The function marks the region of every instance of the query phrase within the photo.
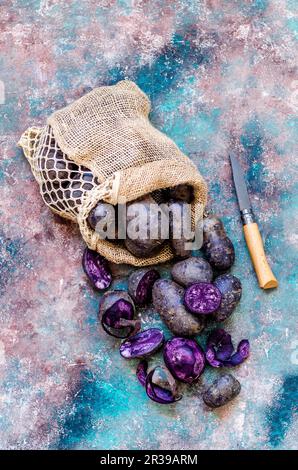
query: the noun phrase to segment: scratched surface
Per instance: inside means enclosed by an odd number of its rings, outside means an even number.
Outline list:
[[[2,0],[0,4],[0,153],[1,157],[0,232],[1,299],[0,334],[0,447],[7,449],[47,448],[116,449],[295,449],[298,441],[297,393],[298,381],[297,281],[297,239],[294,234],[297,223],[297,177],[295,172],[298,82],[295,78],[298,26],[296,0],[158,0],[150,2],[143,0],[61,1],[53,0]],[[243,338],[251,339],[252,357],[234,372],[243,385],[241,395],[232,403],[218,411],[209,411],[203,406],[200,392],[219,372],[207,370],[197,386],[183,388],[184,398],[174,406],[164,407],[149,401],[134,375],[136,364],[123,361],[118,352],[119,344],[100,330],[97,319],[99,295],[90,288],[81,268],[82,244],[77,227],[54,216],[43,204],[29,167],[16,143],[21,133],[30,125],[42,125],[48,115],[98,85],[114,83],[123,78],[134,79],[152,100],[152,120],[157,127],[167,133],[198,166],[209,184],[209,207],[222,216],[236,248],[237,259],[232,272],[243,280],[243,300],[226,326],[236,342]],[[227,155],[230,144],[236,149],[248,176],[253,205],[259,219],[269,259],[280,282],[279,290],[264,293],[258,288],[243,240]],[[125,287],[129,268],[112,266],[115,287]],[[152,308],[142,312],[143,325],[162,324]],[[168,275],[166,265],[161,271]]]

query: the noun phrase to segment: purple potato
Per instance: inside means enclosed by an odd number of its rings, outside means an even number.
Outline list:
[[[144,386],[146,385],[146,381],[148,368],[148,363],[146,360],[142,360],[138,365],[136,371],[136,375],[141,385]]]
[[[229,374],[225,374],[216,379],[203,395],[203,399],[206,405],[213,408],[216,408],[224,405],[235,398],[241,391],[241,384],[233,375]]]
[[[131,273],[129,277],[128,284],[128,291],[131,296],[136,303],[141,306],[145,305],[151,302],[152,298],[152,290],[154,282],[161,277],[160,276],[157,270],[152,268],[141,268]]]
[[[59,179],[64,180],[68,180],[69,178],[69,172],[67,171],[67,167],[66,163],[62,160],[57,160],[55,163],[55,167],[57,171],[58,177]]]
[[[45,168],[49,170],[54,169],[55,167],[55,154],[52,150],[47,156],[47,159],[44,160],[45,164]],[[64,168],[66,168],[66,166],[64,163]]]
[[[86,248],[84,251],[83,258],[82,262],[83,268],[91,283],[97,290],[103,290],[107,288],[111,285],[112,280],[112,276],[110,272],[108,264],[106,259],[96,252]]]
[[[237,347],[237,351],[230,357],[229,361],[226,361],[225,364],[228,367],[232,367],[240,365],[245,360],[249,357],[250,351],[250,344],[248,340],[244,339],[239,342],[239,343]]]
[[[89,225],[93,230],[97,229],[98,233],[102,233],[106,238],[110,240],[114,240],[118,238],[117,221],[117,215],[116,213],[117,209],[112,205],[107,203],[99,202],[90,212],[87,219]]]
[[[188,204],[192,202],[194,198],[194,194],[193,187],[187,184],[180,184],[176,186],[169,189],[169,194],[170,198],[176,201],[180,201],[188,203]]]
[[[140,323],[138,320],[134,320],[135,308],[133,301],[126,291],[118,290],[110,291],[103,295],[100,304],[99,315],[103,329],[110,335],[119,338],[126,338],[131,335],[136,333],[140,328]]]
[[[204,219],[203,230],[203,251],[205,254],[206,258],[213,268],[219,271],[226,271],[233,265],[235,258],[235,253],[233,244],[227,236],[222,222],[217,217],[208,217]]]
[[[183,382],[191,384],[198,380],[204,369],[205,365],[205,356],[203,350],[195,340],[176,337],[166,342],[164,349],[164,360],[167,367],[175,378]]]
[[[164,341],[164,336],[163,331],[157,328],[151,328],[140,332],[133,336],[131,336],[122,343],[120,347],[120,355],[126,359],[131,359],[138,358],[147,357],[151,355],[157,351],[162,345]]]
[[[107,208],[105,203],[103,203],[99,202],[90,212],[88,216],[87,220],[90,226],[94,231],[96,228],[97,223],[102,221],[102,220],[107,218],[108,213]]]
[[[67,165],[65,161],[63,160],[63,155],[60,151],[56,153],[52,152],[48,154],[46,161],[45,166],[48,171],[47,172],[47,176],[52,180],[66,180],[69,178],[69,174],[67,170]],[[58,159],[56,158],[62,158],[62,159]]]
[[[92,185],[93,179],[93,175],[92,173],[88,171],[89,172],[79,173],[75,174],[72,178],[71,188],[75,189],[90,190],[93,188],[93,183]]]
[[[193,241],[193,235],[191,232],[191,209],[189,205],[181,201],[172,202],[168,204],[169,212],[169,233],[170,243],[174,253],[176,257],[181,258],[186,258],[191,256],[191,249],[187,249],[185,245]]]
[[[192,313],[205,315],[210,314],[217,310],[220,304],[221,300],[221,293],[217,287],[210,283],[202,282],[191,284],[185,291],[184,298],[184,303],[187,309]]]
[[[181,285],[186,287],[193,283],[200,282],[211,282],[213,277],[212,269],[209,263],[205,260],[201,258],[195,257],[191,257],[187,259],[177,262],[172,268],[171,273],[174,280]]]
[[[164,279],[159,279],[154,284],[152,294],[153,304],[155,308],[172,333],[179,336],[193,336],[199,334],[204,329],[205,321],[203,317],[194,316],[186,310],[183,304],[183,299],[184,289],[176,283],[170,280]]]
[[[176,383],[174,379],[167,369],[158,365],[157,367],[149,372],[146,378],[146,392],[148,397],[152,400],[160,404],[170,404],[178,401],[183,397],[180,395],[178,395]]]
[[[77,182],[79,181],[83,183],[84,182],[92,182],[93,178],[93,174],[89,171],[85,172],[78,172],[74,174],[74,172],[71,173],[71,177],[72,181]]]
[[[211,366],[216,368],[221,367],[234,367],[239,365],[247,359],[249,355],[250,351],[250,345],[248,340],[244,339],[240,341],[237,347],[237,351],[234,353],[234,347],[232,342],[231,335],[227,333],[224,329],[219,328],[212,331],[209,335],[207,342],[207,346],[205,355],[207,361]]]
[[[215,279],[214,284],[220,291],[222,296],[221,303],[219,307],[215,313],[214,311],[213,318],[218,322],[228,319],[239,302],[241,298],[242,292],[242,288],[241,281],[236,277],[230,274],[224,274],[219,276]]]
[[[147,395],[150,399],[160,404],[171,404],[181,399],[183,397],[179,394],[178,396],[177,385],[174,379],[168,370],[164,367],[158,366],[153,369],[148,373],[148,364],[146,360],[142,360],[139,364],[137,368],[136,374],[139,381],[141,385],[145,387]]]
[[[124,244],[126,248],[130,253],[139,258],[152,256],[158,253],[160,250],[163,242],[160,242],[156,240],[139,240],[135,241],[128,238],[124,239]]]
[[[162,224],[166,217],[166,213],[162,218],[163,213],[161,209],[151,196],[147,196],[142,199],[132,202],[127,205],[127,214],[126,218],[127,228],[127,236],[124,243],[127,250],[137,257],[147,257],[159,251],[165,239],[163,235]],[[136,238],[132,237],[136,234]]]

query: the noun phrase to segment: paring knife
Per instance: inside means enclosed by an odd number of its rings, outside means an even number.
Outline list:
[[[241,217],[243,224],[244,235],[246,242],[259,283],[259,286],[264,289],[276,288],[278,286],[278,282],[273,274],[266,258],[263,243],[257,223],[254,221],[254,217],[250,202],[243,171],[234,153],[230,153],[230,158],[233,176]]]

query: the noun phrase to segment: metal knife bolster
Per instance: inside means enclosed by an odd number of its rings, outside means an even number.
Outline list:
[[[249,209],[244,209],[240,211],[241,217],[241,218],[243,225],[248,225],[246,224],[255,223],[254,216],[252,209],[251,208]]]

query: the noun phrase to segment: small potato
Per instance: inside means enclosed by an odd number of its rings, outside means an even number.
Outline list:
[[[97,231],[97,233],[101,234],[109,240],[114,240],[118,238],[117,219],[117,212],[116,208],[112,205],[104,202],[99,202],[90,212],[87,219],[88,223],[92,229]]]
[[[205,260],[201,258],[195,257],[191,257],[187,259],[180,261],[173,266],[171,272],[172,276],[175,281],[181,285],[186,287],[193,283],[200,282],[211,282],[213,277],[212,269],[209,263]]]
[[[124,244],[127,250],[132,254],[137,257],[147,257],[152,256],[157,253],[158,253],[161,247],[163,242],[162,241],[152,240],[138,240],[137,242],[128,238],[124,240]]]
[[[222,406],[226,404],[233,399],[239,394],[241,390],[241,386],[239,382],[235,377],[230,374],[225,374],[216,379],[209,388],[203,395],[203,399],[206,405],[210,407],[215,408]]]
[[[82,175],[78,173],[72,179],[72,187],[76,189],[90,190],[93,188],[92,179],[93,181],[93,176],[91,172],[86,172],[82,174]]]
[[[99,202],[90,212],[87,220],[90,226],[94,231],[96,228],[97,223],[100,222],[107,217],[107,213],[106,204],[104,203]]]
[[[181,184],[176,186],[169,189],[169,194],[170,198],[176,201],[181,201],[183,202],[190,203],[193,201],[194,195],[193,187],[187,184]]]
[[[136,303],[141,306],[145,305],[151,302],[152,298],[152,290],[153,286],[156,281],[160,276],[157,270],[152,268],[141,268],[131,273],[128,280],[128,291],[130,295]]]
[[[138,257],[144,257],[149,256],[158,251],[165,239],[162,228],[162,223],[167,223],[167,216],[150,195],[133,202],[127,205],[127,215],[126,219],[127,225],[127,237],[124,243],[128,251]]]
[[[100,303],[99,313],[98,315],[102,326],[105,332],[110,335],[119,338],[125,338],[132,334],[137,332],[140,328],[140,320],[134,320],[134,316],[136,311],[133,301],[127,292],[122,290],[107,291],[102,297]]]
[[[242,291],[241,281],[236,277],[230,274],[224,274],[217,277],[214,282],[214,285],[218,288],[222,295],[221,303],[219,308],[213,315],[214,319],[219,322],[223,321],[229,318],[235,308],[241,299]]]
[[[129,310],[129,314],[133,313],[134,316],[136,310],[135,309],[134,303],[130,296],[126,291],[122,290],[112,290],[107,292],[102,296],[100,301],[99,316],[100,317],[109,309],[115,304],[121,300],[123,300],[131,305],[130,309]],[[116,312],[115,315],[116,321],[118,318]],[[126,313],[126,311],[123,312]]]
[[[191,242],[193,239],[193,235],[191,232],[191,210],[190,205],[180,201],[173,201],[168,204],[169,212],[169,231],[170,243],[175,255],[179,258],[185,258],[191,256],[191,249],[186,248],[186,244]]]
[[[203,236],[204,240],[202,249],[205,254],[206,258],[213,268],[219,271],[226,271],[233,265],[235,258],[234,246],[230,239],[227,236],[222,223],[217,217],[208,217],[204,219],[203,232]]]
[[[153,305],[163,320],[174,335],[187,337],[199,334],[204,328],[205,324],[205,320],[200,317],[195,317],[184,308],[183,301],[184,289],[176,283],[170,280],[164,279],[160,279],[155,282],[152,293]]]
[[[49,158],[46,162],[46,168],[49,170],[47,174],[48,174],[49,179],[54,180],[58,179],[61,180],[65,180],[69,178],[69,174],[67,170],[67,166],[65,162],[62,160],[56,160],[54,156],[53,158]]]

